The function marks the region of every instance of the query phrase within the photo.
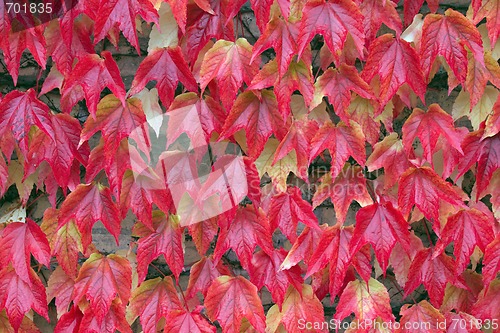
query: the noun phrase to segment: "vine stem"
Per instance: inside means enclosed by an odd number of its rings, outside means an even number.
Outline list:
[[[164,273],[155,265],[151,263],[150,265],[161,274],[164,279],[166,277],[165,273]]]
[[[424,219],[424,224],[426,232],[430,246],[432,247],[434,246],[434,242],[433,244],[430,234],[430,231],[427,225],[427,221],[428,220]]]
[[[185,297],[182,287],[180,285],[178,280],[176,278],[176,284],[179,290],[183,300],[184,304],[185,307],[188,312],[189,310],[189,309],[186,298]]]
[[[402,296],[404,297],[404,292],[399,286],[396,282],[394,278],[391,276],[392,277],[388,279],[391,281],[391,282]],[[417,302],[413,296],[414,295],[410,294],[410,297],[414,303],[415,304],[417,304]]]

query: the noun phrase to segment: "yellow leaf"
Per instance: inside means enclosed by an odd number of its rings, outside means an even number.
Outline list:
[[[8,167],[8,171],[9,175],[8,182],[9,186],[15,184],[18,191],[21,202],[25,205],[30,195],[37,178],[38,172],[35,172],[28,176],[29,177],[24,178],[24,168],[22,163],[18,160],[12,160]]]
[[[485,91],[478,102],[473,108],[470,113],[470,94],[462,90],[457,97],[453,106],[452,113],[454,119],[456,120],[464,116],[468,117],[470,120],[474,129],[477,130],[481,122],[485,120],[490,113],[499,95],[499,92],[495,87],[487,85]]]
[[[262,153],[260,155],[255,162],[260,177],[267,173],[271,178],[275,187],[281,191],[286,191],[286,184],[287,178],[290,172],[296,174],[298,173],[297,166],[297,159],[295,151],[293,150],[282,159],[278,161],[273,165],[272,164],[279,142],[278,139],[270,138],[267,142]]]
[[[163,2],[159,10],[159,14],[160,18],[159,20],[160,26],[154,25],[151,31],[150,36],[148,48],[148,53],[157,48],[169,47],[178,46],[178,26],[176,20],[175,20],[170,7],[168,3]]]

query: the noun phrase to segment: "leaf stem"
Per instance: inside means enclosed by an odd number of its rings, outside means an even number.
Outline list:
[[[424,224],[425,228],[429,243],[431,247],[434,247],[434,243],[433,242],[430,235],[430,231],[427,225],[427,221],[424,217]]]

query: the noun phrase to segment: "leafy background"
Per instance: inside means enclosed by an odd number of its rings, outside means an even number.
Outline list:
[[[163,329],[174,332],[201,331],[305,331],[297,326],[299,318],[319,322],[324,318],[412,322],[424,319],[431,323],[460,318],[470,325],[499,319],[498,238],[499,141],[498,50],[498,1],[463,3],[393,3],[389,1],[332,2],[312,1],[194,1],[147,2],[149,1],[81,1],[61,19],[13,34],[3,19],[0,124],[1,148],[6,162],[0,164],[3,216],[0,257],[0,327],[5,331],[37,332],[37,328],[59,332],[120,332]],[[238,143],[248,156],[249,178],[261,184],[236,210],[189,228],[180,227],[167,193],[142,193],[127,170],[127,138],[133,128],[154,113],[185,108],[210,114],[202,138],[215,141],[218,135]],[[201,137],[187,126],[184,130],[192,141]],[[50,313],[52,328],[43,324]],[[252,117],[263,119],[251,127]]]

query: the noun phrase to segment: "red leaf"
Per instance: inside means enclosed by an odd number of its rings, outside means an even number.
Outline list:
[[[353,313],[355,314],[357,320],[362,322],[367,321],[373,321],[379,317],[384,321],[393,321],[394,318],[390,304],[389,294],[385,286],[371,277],[367,284],[363,281],[356,280],[349,282],[339,298],[338,309],[334,316],[335,319],[342,320]]]
[[[5,265],[0,272],[0,310],[5,309],[10,322],[16,332],[17,332],[21,324],[26,313],[31,309],[35,310],[39,314],[49,321],[46,295],[44,286],[36,274],[31,268],[21,276],[17,273],[11,265]]]
[[[467,270],[461,274],[470,290],[463,289],[447,283],[443,303],[440,309],[443,312],[455,310],[456,311],[464,311],[469,313],[472,307],[476,302],[478,297],[484,286],[483,283],[483,276],[471,270]]]
[[[445,147],[450,146],[457,150],[461,155],[463,152],[461,146],[462,137],[460,131],[456,129],[453,124],[453,118],[447,113],[437,104],[433,104],[429,106],[427,113],[421,109],[415,108],[410,116],[403,125],[403,144],[408,154],[413,150],[412,144],[418,136],[424,151],[424,157],[427,161],[432,162],[432,155],[437,151],[436,147],[438,143],[438,138],[441,137],[446,141]]]
[[[125,216],[130,207],[132,211],[143,224],[153,230],[152,219],[152,206],[153,200],[152,193],[147,189],[148,179],[144,180],[145,185],[141,182],[145,178],[142,175],[134,176],[133,172],[129,171],[124,174],[122,189],[120,193],[120,205],[122,216]]]
[[[289,286],[293,286],[296,290],[301,290],[303,280],[301,276],[301,269],[296,266],[286,270],[281,270],[280,266],[288,253],[283,249],[275,249],[270,256],[262,251],[256,252],[253,256],[251,266],[249,270],[250,281],[256,285],[259,290],[265,286],[271,293],[273,301],[281,308],[282,305],[285,298],[285,294]]]
[[[156,333],[158,321],[162,318],[167,318],[172,311],[178,310],[182,309],[182,305],[179,299],[173,282],[171,278],[167,276],[163,279],[159,278],[143,281],[140,286],[133,291],[128,309],[133,319],[140,315],[141,325],[145,333]]]
[[[258,245],[268,254],[273,253],[271,234],[268,220],[261,209],[258,209],[252,205],[244,207],[239,207],[233,221],[231,221],[227,227],[221,227],[214,253],[214,259],[217,263],[227,250],[232,249],[238,256],[244,268],[249,267],[255,247]]]
[[[279,227],[282,232],[291,242],[295,242],[297,235],[297,226],[299,221],[311,228],[319,230],[318,224],[318,220],[314,214],[312,206],[302,198],[302,193],[298,187],[288,187],[286,192],[278,193],[272,197],[268,214],[270,223],[271,230],[274,230]]]
[[[54,138],[54,131],[53,124],[51,120],[52,115],[47,105],[38,99],[34,90],[30,89],[24,92],[13,90],[2,98],[0,106],[0,137],[3,137],[10,132],[18,144],[21,151],[25,156],[28,154],[29,141],[29,133],[32,126],[35,125],[53,140]]]
[[[79,252],[84,252],[80,233],[78,230],[74,221],[67,223],[59,228],[58,225],[58,221],[60,218],[59,210],[51,208],[45,210],[41,227],[42,231],[46,234],[50,244],[51,250],[51,254],[56,256],[58,263],[69,277],[76,278],[78,270],[78,266]]]
[[[197,58],[199,53],[212,38],[230,40],[234,40],[234,35],[233,21],[227,19],[226,14],[224,9],[231,3],[227,0],[209,0],[213,13],[202,10],[193,4],[187,6],[189,14],[185,36],[187,41],[187,45],[186,49],[189,50],[188,59],[189,57],[191,63],[194,63]]]
[[[197,311],[189,312],[183,309],[182,310],[172,311],[167,318],[166,322],[165,331],[168,332],[179,332],[202,333],[216,333],[216,327],[210,324],[206,318],[202,314]]]
[[[364,29],[367,44],[371,42],[375,38],[378,31],[382,25],[382,23],[396,32],[396,36],[401,35],[402,23],[399,14],[396,9],[397,4],[391,1],[377,0],[366,0],[360,4],[359,8],[364,17]]]
[[[251,4],[255,15],[256,20],[256,24],[260,31],[264,31],[269,23],[270,25],[269,19],[271,11],[271,7],[274,1],[275,0],[251,0]],[[281,0],[278,0],[278,4],[280,5]]]
[[[331,176],[333,180],[339,175],[350,156],[352,156],[363,168],[366,160],[365,145],[365,138],[361,128],[357,123],[351,121],[350,126],[342,123],[335,125],[330,122],[325,122],[313,138],[311,144],[311,151],[309,159],[309,163],[322,152],[328,148],[331,158]]]
[[[489,244],[484,252],[483,265],[484,265],[482,271],[484,284],[487,286],[495,279],[500,271],[500,238],[498,235],[494,241]]]
[[[101,99],[97,107],[97,112],[94,118],[90,117],[86,120],[81,135],[80,142],[88,141],[96,132],[100,131],[105,145],[105,150],[115,151],[118,147],[123,138],[127,138],[147,121],[143,110],[141,101],[137,98],[133,98],[127,99],[124,103],[114,95],[110,94]],[[149,142],[148,134],[145,139]]]
[[[94,118],[96,113],[101,91],[106,87],[110,89],[113,93],[125,105],[125,89],[118,66],[109,51],[104,51],[100,53],[104,59],[95,54],[89,54],[81,58],[77,63],[71,72],[66,78],[63,84],[61,92],[61,106],[64,112],[69,113],[74,105],[82,99],[86,99],[87,106],[90,113]]]
[[[457,207],[465,207],[461,196],[457,190],[451,186],[451,184],[441,178],[429,167],[411,167],[401,176],[398,189],[398,204],[403,215],[407,215],[415,204],[426,218],[435,222],[439,221],[439,201],[443,200]]]
[[[298,120],[293,121],[287,133],[280,143],[276,150],[274,157],[273,164],[282,159],[291,151],[295,150],[297,158],[297,162],[298,176],[305,180],[308,179],[307,170],[311,153],[311,142],[318,129],[318,125],[317,122],[308,120]]]
[[[226,109],[230,109],[243,82],[249,85],[256,74],[258,70],[258,63],[251,64],[252,51],[252,47],[245,38],[240,38],[235,42],[223,40],[218,40],[206,54],[201,65],[200,76],[200,85],[203,92],[210,82],[215,79],[221,94],[221,100]]]
[[[477,318],[483,320],[488,320],[493,323],[500,321],[500,314],[498,310],[500,307],[500,280],[493,280],[488,289],[481,292],[478,300],[471,311],[471,314]]]
[[[393,186],[404,172],[412,165],[405,152],[402,142],[398,137],[398,133],[391,133],[390,135],[384,138],[381,142],[377,142],[374,146],[374,148],[366,163],[369,173],[381,168],[384,168],[384,178],[385,188],[389,188]],[[413,157],[412,151],[410,156]]]
[[[5,36],[1,36],[0,45],[3,51],[6,66],[13,80],[14,86],[17,85],[20,63],[21,58],[25,49],[29,50],[35,60],[42,69],[45,69],[47,57],[47,45],[44,36],[44,29],[43,25],[35,25],[28,29],[21,29],[20,31],[14,32],[10,29],[5,31]],[[2,18],[7,12],[7,8],[2,9]],[[23,23],[15,22],[19,24]]]
[[[121,301],[115,299],[112,303],[110,308],[101,321],[97,315],[96,316],[95,309],[91,306],[87,307],[84,313],[81,323],[81,327],[84,328],[89,332],[110,333],[115,333],[117,329],[122,333],[132,333],[130,326],[126,320],[125,315],[125,311],[124,306],[119,302]]]
[[[139,15],[148,22],[154,22],[158,24],[158,13],[151,2],[147,0],[100,0],[97,10],[98,14],[95,19],[95,23],[94,44],[102,40],[111,29],[120,29],[125,37],[136,49],[139,54],[140,52],[136,26],[136,16]]]
[[[92,44],[90,36],[92,35],[93,22],[85,16],[81,16],[75,20],[69,32],[72,37],[70,44],[65,41],[61,31],[59,22],[55,20],[50,23],[45,30],[45,36],[47,40],[47,54],[50,55],[56,64],[59,71],[65,76],[69,75],[73,67],[73,63],[75,59],[79,59],[88,54],[94,53],[94,48]]]
[[[68,312],[68,309],[72,299],[71,297],[74,289],[75,282],[73,278],[67,275],[61,267],[62,266],[58,266],[50,276],[48,283],[47,290],[47,298],[49,302],[54,298],[56,299],[55,302],[57,310],[58,316],[60,316]]]
[[[484,131],[481,127],[478,131],[475,131],[468,134],[462,143],[462,147],[464,152],[464,158],[459,160],[458,167],[459,174],[456,176],[456,180],[464,174],[477,162],[476,175],[477,199],[481,198],[491,179],[494,173],[500,166],[500,134],[482,139]]]
[[[191,142],[191,147],[199,147],[207,145],[209,143],[211,136],[214,132],[221,133],[224,122],[227,116],[225,111],[219,103],[209,96],[202,98],[198,97],[195,93],[183,93],[174,99],[167,112],[168,117],[167,138],[167,146],[171,144],[176,140],[184,133],[188,136]]]
[[[495,45],[498,38],[500,34],[500,28],[499,24],[500,16],[500,3],[496,0],[484,0],[475,2],[479,5],[477,9],[475,8],[473,17],[472,21],[475,26],[485,18],[486,18],[486,25],[488,32],[489,39],[492,46]]]
[[[172,10],[174,17],[182,32],[185,33],[186,24],[187,20],[187,14],[188,0],[167,0]],[[195,0],[196,5],[201,9],[206,12],[210,14],[214,14],[211,8],[208,0]],[[190,13],[191,15],[191,10]]]
[[[471,53],[468,53],[468,63],[467,74],[464,89],[466,91],[470,94],[470,111],[474,108],[485,92],[485,88],[489,80],[500,89],[500,67],[497,61],[493,58],[489,52],[485,52],[484,59],[485,64],[484,65],[477,61]]]
[[[257,293],[257,288],[250,282],[241,276],[234,277],[226,276],[222,276],[213,281],[208,290],[205,300],[205,306],[207,310],[208,317],[213,321],[217,320],[222,327],[223,333],[234,332],[240,332],[242,318],[246,318],[257,331],[264,331],[266,326],[264,312],[261,301]]]
[[[21,280],[31,286],[31,281],[29,272],[31,264],[31,254],[39,262],[48,267],[50,266],[50,249],[49,244],[45,235],[37,224],[29,218],[26,218],[26,223],[16,222],[9,223],[4,229],[0,231],[0,242],[2,245],[0,248],[0,262],[2,267],[6,267],[10,262]]]
[[[269,90],[263,90],[259,97],[252,91],[246,91],[239,95],[234,103],[226,120],[221,134],[221,138],[227,138],[239,130],[244,128],[249,149],[248,155],[254,159],[258,157],[262,151],[268,138],[273,134],[280,138],[284,136],[285,122],[282,116],[278,111],[278,104],[275,96],[273,92]]]
[[[305,101],[306,105],[310,104],[313,98],[314,85],[314,80],[311,66],[306,65],[304,61],[300,60],[299,62],[292,61],[289,66],[286,72],[281,76],[278,75],[278,65],[276,61],[269,61],[253,79],[251,84],[247,89],[255,90],[256,89],[262,89],[273,86],[278,102],[278,108],[285,119],[287,119],[291,111],[290,102],[294,91],[298,89]]]
[[[267,49],[271,47],[276,51],[276,60],[278,68],[279,77],[282,77],[286,73],[294,55],[297,51],[297,46],[296,42],[299,33],[298,24],[289,22],[280,17],[273,17],[267,24],[264,31],[254,45],[251,61],[253,62],[255,58]]]
[[[81,321],[83,317],[83,315],[77,305],[73,305],[70,311],[61,316],[57,322],[56,326],[53,333],[69,333],[78,332],[80,328]]]
[[[425,299],[419,303],[412,305],[406,304],[401,308],[400,313],[402,316],[400,322],[402,328],[401,332],[408,333],[435,333],[444,331],[441,328],[446,320],[443,315],[429,303]]]
[[[169,107],[174,98],[175,93],[179,80],[188,90],[198,92],[198,86],[179,47],[162,48],[153,50],[141,63],[138,68],[129,91],[129,95],[135,95],[145,88],[149,81],[157,81],[157,87],[161,101],[165,107]]]
[[[30,174],[44,161],[48,161],[58,185],[64,188],[68,186],[74,162],[76,160],[85,166],[88,159],[89,149],[88,145],[79,146],[80,138],[81,126],[78,120],[66,114],[57,114],[50,118],[52,124],[53,132],[51,136],[46,135],[43,131],[37,131],[32,139],[27,157],[27,161],[29,161],[28,167],[25,173]]]
[[[79,274],[75,282],[72,298],[76,305],[84,298],[90,302],[90,305],[85,312],[86,316],[90,311],[99,325],[108,321],[109,317],[118,308],[124,309],[130,297],[130,292],[132,281],[132,272],[130,264],[128,260],[115,254],[111,254],[105,257],[100,254],[94,253],[85,262],[80,269]],[[120,301],[119,305],[113,305],[113,300]],[[88,327],[86,324],[82,327]]]
[[[461,274],[467,267],[470,261],[470,258],[476,245],[484,252],[486,248],[494,239],[494,223],[490,217],[476,208],[470,209],[462,209],[456,213],[448,217],[447,222],[440,235],[440,239],[436,245],[435,252],[441,252],[450,242],[454,241],[454,255],[456,259],[456,274]]]
[[[365,81],[370,82],[377,74],[380,79],[380,91],[381,107],[384,107],[394,96],[400,87],[406,84],[419,96],[422,101],[425,101],[426,84],[425,84],[418,54],[409,43],[399,38],[395,38],[390,34],[386,34],[377,38],[370,46],[367,60],[363,71],[362,76]]]
[[[123,139],[120,143],[116,150],[104,149],[105,145],[104,140],[101,139],[98,145],[91,151],[86,170],[85,179],[88,184],[97,177],[100,171],[104,169],[113,194],[115,198],[119,198],[123,177],[127,169],[132,169],[131,162],[143,161],[139,158],[138,152],[134,146],[128,144],[128,139]]]
[[[480,327],[481,327],[480,321],[468,314],[463,312],[456,313],[448,312],[445,317],[447,325],[447,329],[446,333],[470,333],[468,332],[477,333],[481,333]]]
[[[192,265],[189,278],[188,286],[186,292],[186,297],[190,299],[191,298],[195,297],[197,292],[201,292],[201,294],[205,297],[208,289],[211,283],[217,278],[222,275],[231,275],[229,269],[221,263],[215,264],[212,258],[208,257],[202,257],[199,261]]]
[[[437,55],[443,56],[460,83],[464,83],[467,70],[467,53],[465,46],[469,48],[478,62],[484,65],[484,56],[481,36],[479,32],[472,22],[467,19],[460,13],[451,9],[447,9],[445,15],[437,14],[430,14],[425,16],[422,32],[422,37],[420,50],[421,60],[421,66],[427,79]]]
[[[113,235],[117,243],[121,228],[120,224],[121,220],[120,212],[116,203],[112,200],[109,188],[104,186],[99,183],[93,183],[89,184],[81,184],[71,193],[67,197],[61,206],[60,211],[59,228],[74,219],[79,230],[83,237],[82,241],[85,250],[91,242],[91,230],[94,224],[100,220],[108,231]]]
[[[374,250],[378,261],[384,274],[389,263],[389,257],[396,243],[399,242],[405,251],[410,251],[410,234],[408,230],[410,226],[399,211],[395,208],[390,201],[384,201],[375,204],[361,208],[356,215],[356,223],[353,236],[353,240],[351,244],[353,253],[358,251],[364,244],[370,243]]]
[[[294,243],[288,254],[281,265],[281,269],[289,269],[298,264],[302,259],[307,266],[310,266],[314,263],[310,260],[317,247],[322,234],[322,230],[312,229],[306,226],[301,233]],[[321,225],[320,228],[323,229],[325,225]]]
[[[3,156],[1,156],[0,159],[0,197],[4,195],[8,187],[9,186],[8,181],[9,176],[8,167]]]
[[[419,251],[423,249],[423,244],[419,237],[415,235],[412,230],[410,233],[410,251],[409,253],[404,250],[400,243],[396,243],[395,247],[394,247],[389,260],[389,263],[393,268],[394,273],[396,280],[400,286],[404,287],[407,281],[410,266],[414,258]]]
[[[269,310],[267,314],[266,326],[266,332],[283,332],[279,329],[283,327],[285,332],[292,333],[301,333],[305,332],[302,322],[310,324],[321,323],[325,322],[323,306],[312,290],[311,286],[307,284],[303,284],[298,290],[291,286],[287,290],[282,308],[277,305],[273,305]],[[321,326],[322,329],[315,329],[314,332],[329,332]]]
[[[405,1],[404,6],[404,17],[405,25],[407,26],[411,24],[414,18],[420,11],[424,3],[424,0],[408,0],[410,1]],[[426,0],[427,4],[432,13],[435,13],[439,8],[439,0]]]
[[[330,172],[320,179],[321,184],[318,186],[316,191],[313,196],[313,207],[316,207],[329,197],[334,205],[336,218],[337,218],[336,224],[341,225],[343,224],[347,215],[347,212],[353,200],[356,201],[363,207],[374,202],[368,193],[366,187],[366,181],[362,169],[358,166],[354,166],[346,165],[342,171],[333,182]]]
[[[349,250],[349,244],[352,239],[353,227],[342,227],[336,226],[326,228],[321,236],[314,253],[309,260],[310,264],[305,277],[306,278],[319,271],[329,263],[330,285],[329,287],[332,303],[334,298],[341,290],[348,268],[352,261],[353,255]]]
[[[297,42],[298,46],[298,57],[300,58],[307,45],[313,38],[317,34],[322,34],[326,44],[336,59],[339,57],[339,50],[342,50],[348,34],[353,38],[355,46],[359,54],[363,54],[364,35],[363,28],[363,16],[353,1],[349,0],[342,0],[327,2],[324,0],[309,0],[304,7],[301,27]]]
[[[408,280],[404,288],[406,297],[422,283],[429,293],[431,303],[438,307],[442,305],[446,284],[449,283],[461,288],[467,289],[462,277],[456,275],[455,263],[452,258],[443,253],[436,255],[432,248],[425,248],[417,253],[409,269]]]
[[[153,211],[153,223],[155,230],[146,237],[140,237],[137,254],[139,281],[143,281],[147,274],[149,264],[155,259],[162,254],[177,280],[184,267],[184,239],[183,230],[180,226],[178,217],[174,215],[165,216],[165,214],[159,211]]]
[[[483,138],[495,136],[496,134],[500,133],[500,96],[493,107],[493,114],[490,115],[487,119],[485,125],[486,126]]]
[[[218,232],[217,217],[215,217],[201,222],[188,225],[188,231],[192,238],[197,250],[200,255],[205,255],[209,248],[215,236]]]
[[[328,68],[316,81],[314,98],[311,107],[315,107],[320,104],[323,97],[327,95],[329,102],[333,105],[335,113],[346,123],[349,123],[349,118],[346,113],[346,111],[351,101],[351,95],[350,91],[354,91],[359,95],[365,98],[370,99],[374,98],[371,88],[360,76],[356,68],[352,66],[343,63],[337,68]]]

